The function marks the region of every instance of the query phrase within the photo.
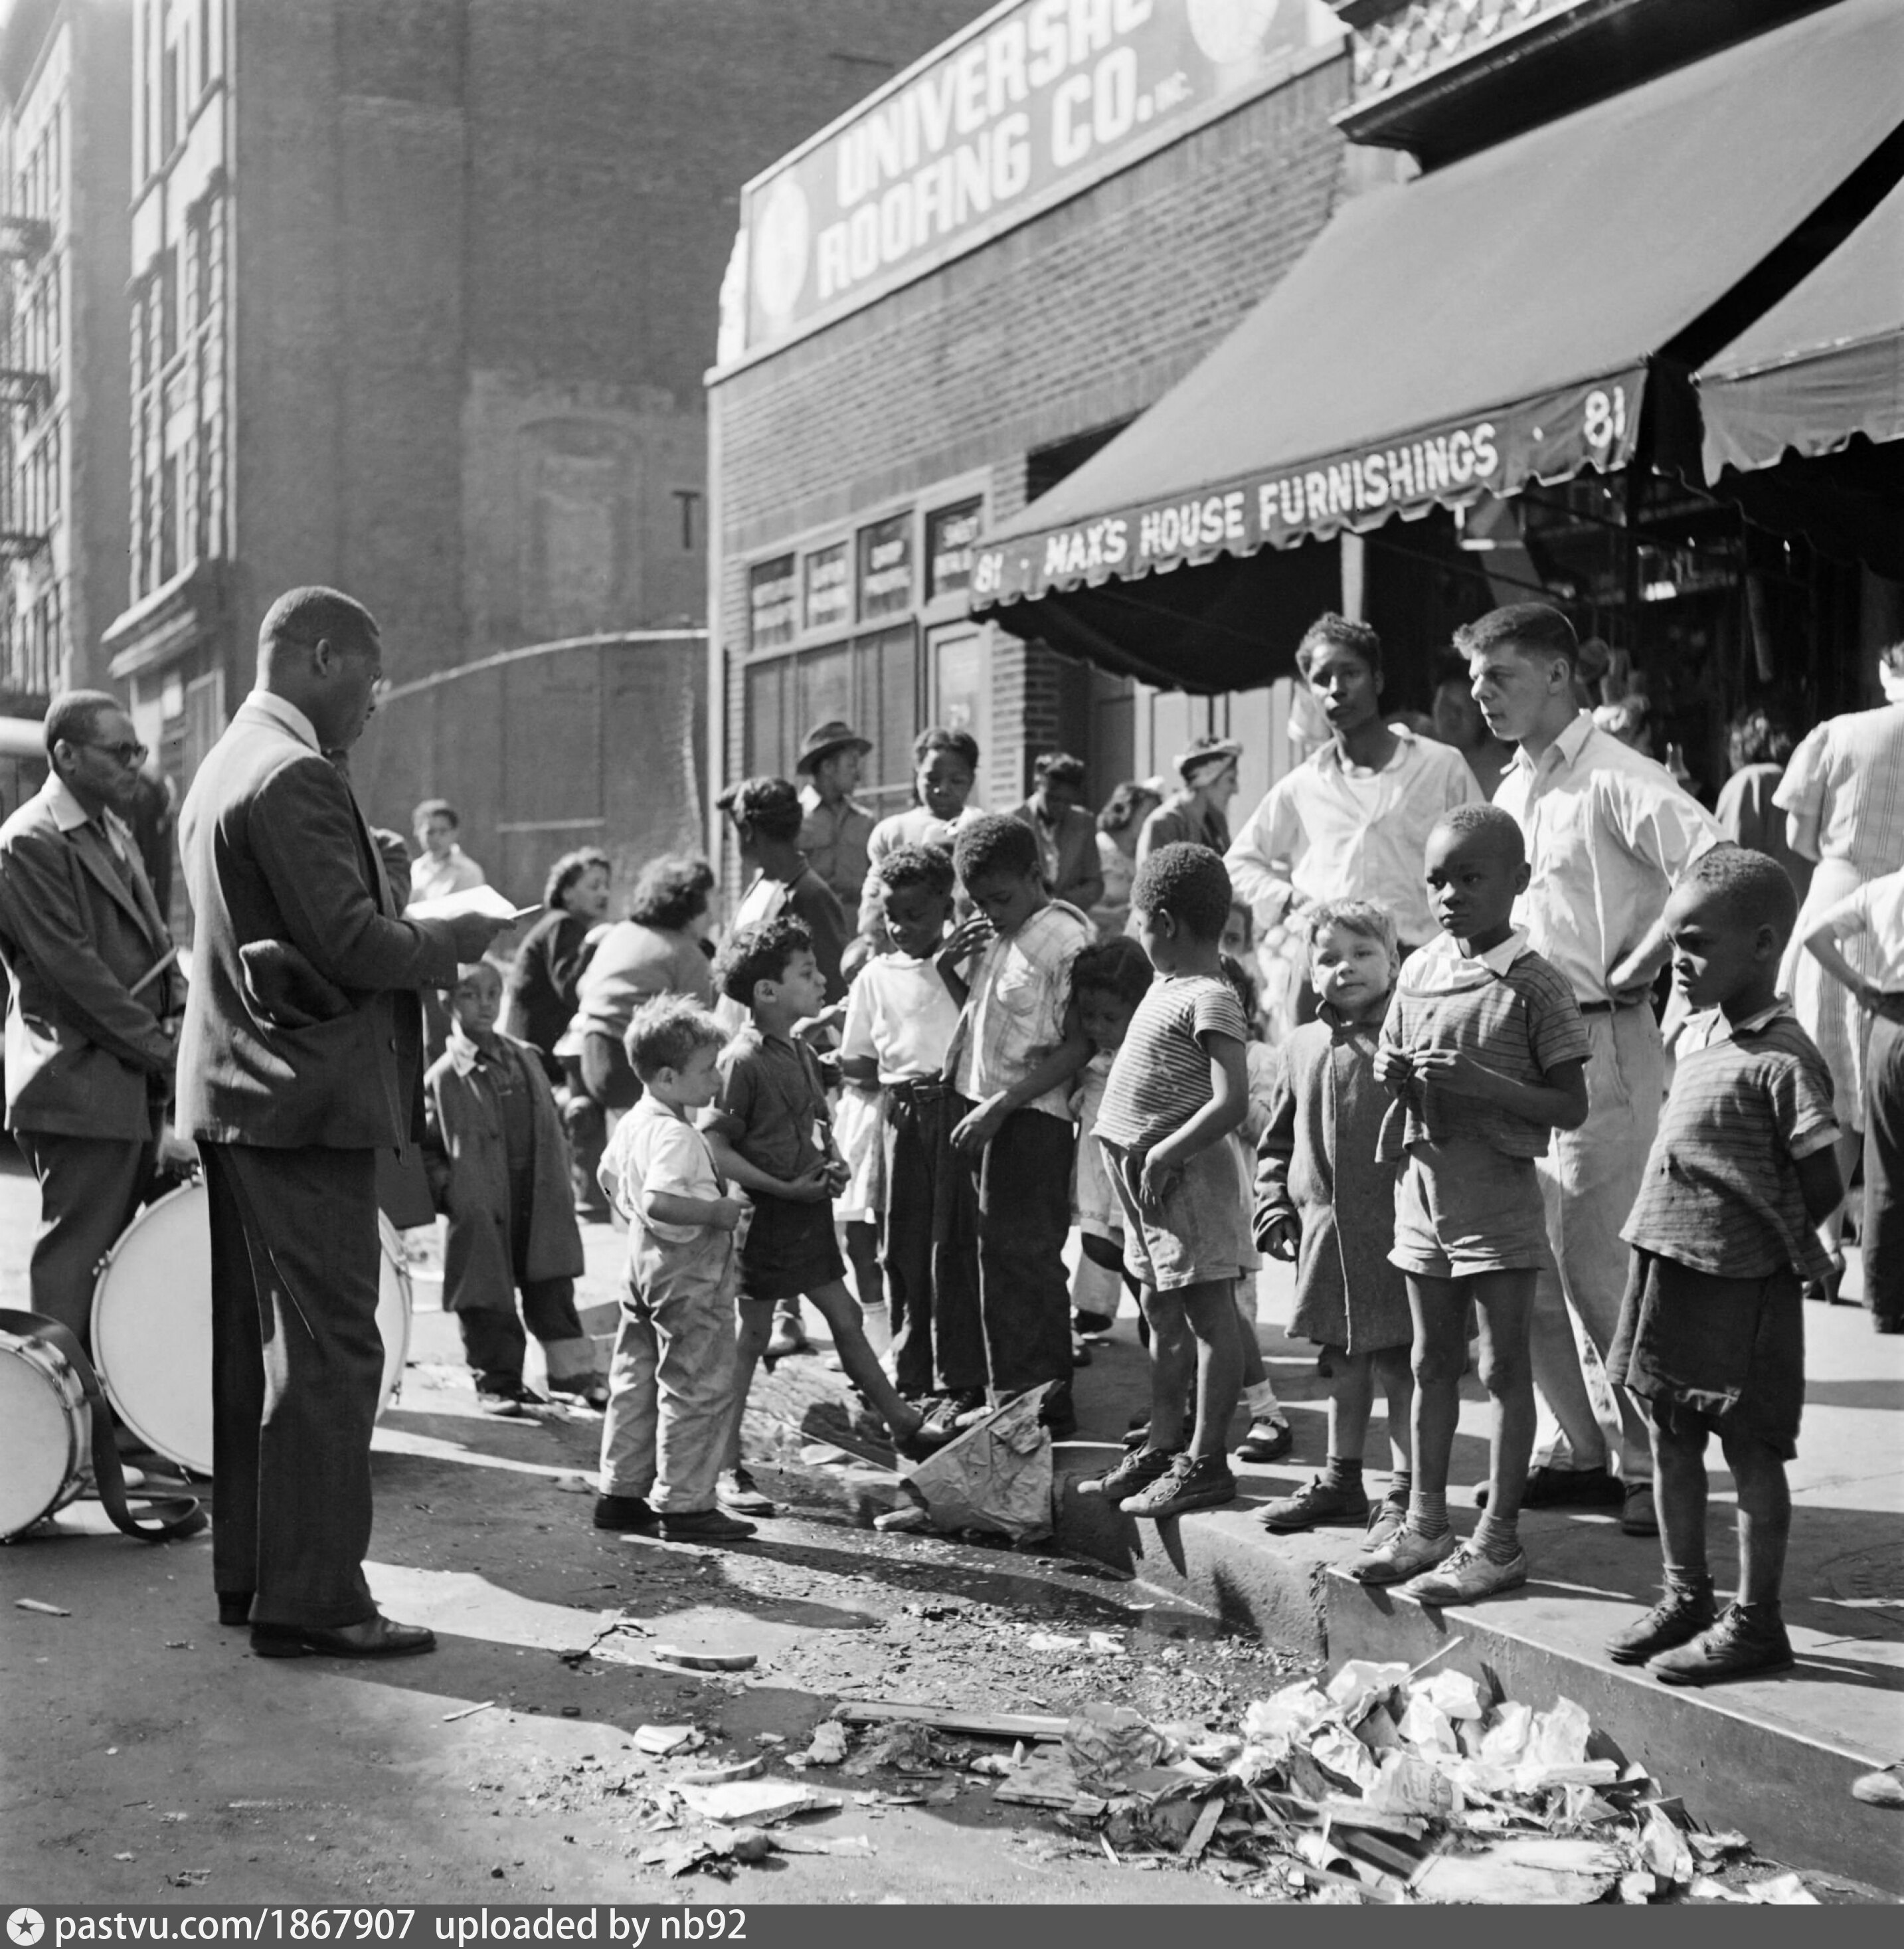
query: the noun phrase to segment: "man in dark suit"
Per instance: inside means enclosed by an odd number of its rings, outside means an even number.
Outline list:
[[[1082,761],[1066,754],[1042,754],[1034,762],[1034,791],[1011,816],[1030,827],[1036,837],[1045,880],[1051,896],[1086,912],[1103,898],[1104,883],[1095,819],[1082,808],[1086,771]]]
[[[433,1635],[379,1615],[362,1571],[373,1522],[369,1450],[381,1373],[376,1158],[421,1137],[420,990],[454,984],[458,962],[477,959],[503,924],[483,918],[406,922],[344,774],[331,756],[354,744],[374,709],[383,653],[375,621],[362,606],[337,591],[306,587],[280,597],[260,626],[256,686],[202,764],[180,815],[182,861],[197,926],[193,976],[179,1052],[179,1127],[200,1142],[211,1205],[214,1329],[214,1576],[222,1623],[249,1623],[259,1655],[379,1656],[433,1649]]]
[[[45,786],[0,826],[0,953],[10,980],[5,1035],[6,1122],[39,1180],[42,1215],[29,1272],[33,1309],[69,1327],[88,1348],[95,1268],[132,1217],[152,1173],[160,1117],[169,1095],[183,991],[166,924],[121,810],[130,805],[144,751],[118,701],[103,692],[73,692],[54,699],[45,723],[50,771]]]

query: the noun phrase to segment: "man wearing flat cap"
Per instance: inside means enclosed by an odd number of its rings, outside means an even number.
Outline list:
[[[1226,808],[1238,788],[1241,744],[1233,739],[1207,735],[1199,738],[1173,762],[1183,785],[1150,813],[1140,832],[1135,856],[1139,865],[1158,847],[1171,843],[1200,844],[1222,855],[1231,844]]]
[[[862,762],[872,746],[843,720],[828,720],[809,731],[796,761],[795,772],[804,779],[800,800],[805,815],[797,844],[812,869],[834,893],[849,915],[857,912],[864,881],[869,869],[868,841],[875,820],[869,810],[851,796],[860,780]]]

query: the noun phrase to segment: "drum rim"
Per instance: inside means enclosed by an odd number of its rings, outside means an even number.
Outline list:
[[[0,1330],[0,1357],[11,1355],[45,1382],[63,1408],[67,1441],[67,1460],[51,1497],[37,1512],[14,1527],[0,1528],[0,1541],[11,1541],[55,1514],[79,1497],[90,1458],[91,1412],[81,1390],[76,1400],[70,1397],[58,1379],[62,1373],[70,1375],[78,1391],[78,1377],[59,1350]],[[19,1479],[9,1466],[8,1479]]]

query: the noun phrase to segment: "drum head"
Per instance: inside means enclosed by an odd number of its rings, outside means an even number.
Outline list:
[[[38,1350],[20,1345],[9,1335],[0,1339],[0,1538],[16,1535],[64,1503],[84,1460],[79,1416],[85,1412],[64,1389],[52,1364]]]
[[[213,1463],[211,1267],[208,1194],[195,1182],[166,1195],[139,1213],[113,1248],[95,1288],[92,1323],[95,1363],[107,1397],[128,1428],[148,1446],[197,1473],[210,1475]],[[410,1292],[396,1236],[380,1217],[380,1266],[377,1321],[385,1348],[377,1413],[384,1413],[401,1376],[408,1336]]]

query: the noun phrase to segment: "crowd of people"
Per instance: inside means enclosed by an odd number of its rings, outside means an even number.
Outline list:
[[[1129,1294],[1151,1354],[1151,1398],[1117,1463],[1081,1485],[1134,1515],[1162,1519],[1237,1497],[1232,1459],[1275,1460],[1291,1443],[1255,1331],[1259,1254],[1294,1264],[1293,1335],[1313,1344],[1331,1385],[1324,1468],[1258,1513],[1274,1534],[1337,1524],[1364,1531],[1355,1574],[1440,1606],[1481,1600],[1526,1581],[1523,1508],[1602,1507],[1662,1550],[1666,1596],[1610,1652],[1684,1684],[1789,1666],[1778,1598],[1803,1379],[1803,1306],[1842,1277],[1846,1192],[1860,1163],[1865,1297],[1880,1331],[1904,1329],[1904,648],[1883,661],[1889,701],[1789,740],[1764,705],[1742,716],[1716,813],[1591,708],[1574,631],[1553,608],[1516,604],[1463,627],[1431,719],[1390,712],[1377,633],[1326,614],[1303,637],[1297,670],[1322,734],[1232,836],[1241,746],[1205,737],[1177,758],[1177,779],[1123,782],[1093,819],[1079,760],[1048,753],[1009,813],[974,804],[981,753],[965,729],[931,726],[913,744],[911,806],[877,820],[857,797],[869,741],[839,720],[812,729],[790,779],[746,778],[719,796],[745,884],[723,928],[714,869],[686,856],[651,861],[610,920],[611,861],[587,850],[556,863],[539,919],[502,961],[499,922],[455,906],[481,877],[443,800],[416,809],[416,859],[364,823],[346,771],[381,672],[374,621],[334,591],[301,590],[274,605],[261,635],[258,684],[192,785],[179,832],[197,932],[187,990],[119,810],[142,753],[113,699],[76,693],[48,713],[48,787],[0,831],[0,947],[8,966],[7,1112],[43,1190],[34,1304],[84,1334],[91,1264],[137,1204],[170,1102],[205,1171],[213,1233],[219,1611],[268,1655],[427,1650],[429,1635],[379,1617],[362,1580],[375,1352],[377,1154],[418,1142],[446,1231],[446,1292],[486,1412],[530,1410],[526,1340],[542,1343],[548,1388],[604,1411],[597,1525],[723,1543],[774,1513],[741,1449],[742,1411],[758,1363],[799,1352],[812,1304],[849,1379],[912,1458],[1034,1389],[1054,1438],[1076,1431],[1075,1388]],[[620,1330],[605,1376],[575,1308],[582,1223],[613,1212],[629,1237]],[[1472,1334],[1492,1419],[1480,1525],[1463,1539],[1449,1516],[1453,1440]],[[1706,1563],[1704,1450],[1716,1435],[1739,1490],[1740,1590],[1722,1612]],[[1364,1483],[1377,1395],[1388,1442],[1380,1495]]]

